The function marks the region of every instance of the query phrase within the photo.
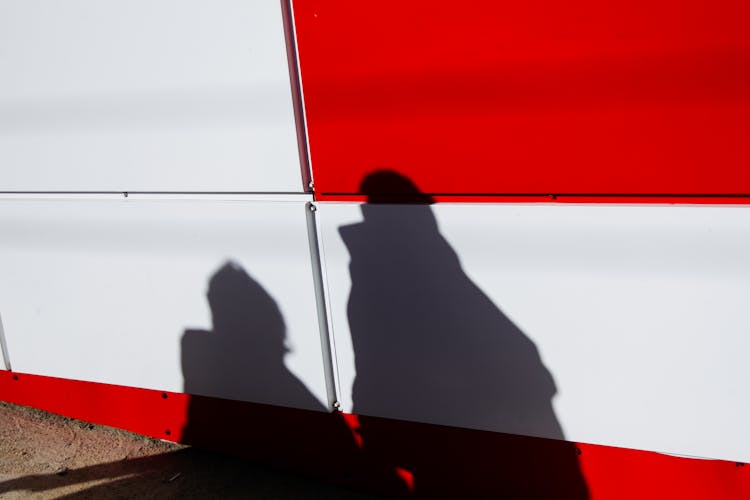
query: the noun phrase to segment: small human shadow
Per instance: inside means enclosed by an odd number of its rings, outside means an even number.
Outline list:
[[[514,464],[513,470],[540,471],[554,469],[562,478],[543,492],[554,492],[557,498],[587,498],[587,490],[579,469],[574,444],[562,442],[564,436],[551,402],[556,390],[552,376],[542,362],[535,344],[466,276],[457,255],[440,232],[430,205],[433,201],[404,176],[394,171],[378,171],[364,178],[360,191],[368,196],[368,203],[361,206],[364,221],[338,229],[350,253],[351,292],[348,305],[348,318],[355,358],[356,376],[353,387],[353,409],[356,414],[554,439],[561,444],[548,449],[547,456],[536,456],[524,451],[523,442],[511,438],[517,459],[528,463]],[[529,478],[502,476],[502,471],[493,472],[474,460],[503,453],[496,439],[453,439],[446,430],[428,426],[413,426],[407,435],[395,433],[377,419],[360,418],[364,449],[413,472],[415,492],[426,496],[446,494],[445,485],[467,468],[497,475],[499,492],[531,497],[542,492],[532,484],[521,484]],[[525,441],[530,446],[540,440]]]
[[[198,447],[241,456],[282,468],[295,470],[345,483],[355,484],[362,468],[360,452],[351,430],[340,412],[331,413],[283,363],[287,351],[285,322],[279,307],[269,293],[237,263],[229,261],[222,265],[210,278],[207,295],[212,315],[213,330],[186,330],[181,340],[184,392],[190,395],[185,424],[179,441]]]
[[[286,329],[283,317],[274,299],[237,263],[228,261],[210,279],[207,296],[211,311],[213,330],[186,330],[182,338],[182,366],[184,378],[184,392],[190,394],[324,411],[326,409],[307,388],[284,364],[284,357],[288,351],[286,344]]]

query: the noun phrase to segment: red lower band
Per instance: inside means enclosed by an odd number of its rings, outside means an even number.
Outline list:
[[[123,429],[153,437],[189,443],[324,478],[342,484],[396,496],[411,495],[427,498],[439,497],[504,496],[509,498],[658,499],[750,498],[750,467],[727,461],[679,458],[650,452],[520,436],[337,413],[332,414],[159,391],[0,371],[0,400]]]

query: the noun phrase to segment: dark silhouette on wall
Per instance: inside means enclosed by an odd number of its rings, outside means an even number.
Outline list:
[[[182,339],[182,362],[185,393],[270,404],[280,404],[297,408],[325,411],[324,407],[296,376],[284,364],[284,357],[288,350],[285,344],[286,329],[283,317],[274,299],[238,264],[228,261],[210,279],[207,297],[212,315],[213,331],[187,330]]]
[[[456,254],[441,234],[429,204],[432,198],[420,192],[410,180],[392,171],[379,171],[365,178],[360,191],[370,196],[362,209],[364,222],[339,229],[350,254],[351,290],[348,313],[357,373],[353,388],[354,412],[362,416],[360,420],[364,451],[413,474],[414,492],[426,497],[450,495],[448,485],[495,481],[484,494],[495,493],[530,498],[587,498],[587,491],[578,466],[575,446],[566,442],[476,432],[452,433],[448,427],[385,423],[365,416],[376,416],[562,440],[563,434],[550,402],[557,389],[535,346],[464,273]],[[394,204],[408,200],[409,206]],[[529,481],[530,474],[540,481]]]
[[[207,296],[213,317],[213,330],[187,330],[181,340],[185,391],[191,395],[182,441],[209,449],[215,449],[394,496],[543,498],[586,499],[587,491],[579,469],[575,445],[565,442],[550,403],[556,389],[533,344],[463,273],[456,254],[440,234],[429,204],[431,200],[400,175],[383,171],[368,178],[363,186],[371,203],[363,206],[364,222],[340,229],[351,254],[352,289],[348,310],[357,368],[353,399],[358,418],[328,411],[285,366],[285,322],[273,298],[237,264],[227,262],[210,279]],[[411,202],[408,207],[386,203],[394,199]],[[558,439],[527,438],[517,434],[544,435]],[[502,430],[508,434],[470,428]]]
[[[299,380],[284,366],[286,324],[275,301],[243,268],[228,261],[210,279],[207,296],[213,319],[213,330],[187,330],[182,339],[182,364],[185,392],[191,394],[182,441],[196,446],[243,456],[265,463],[334,479],[341,483],[348,483],[361,467],[357,460],[361,455],[353,436],[343,417],[337,413],[330,413]]]

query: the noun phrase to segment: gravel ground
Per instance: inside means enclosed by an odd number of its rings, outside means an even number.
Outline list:
[[[0,499],[32,498],[170,498],[323,499],[374,499],[378,497],[336,487],[320,481],[244,461],[152,439],[126,432],[0,402]]]

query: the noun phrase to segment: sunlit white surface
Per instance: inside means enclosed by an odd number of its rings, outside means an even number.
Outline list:
[[[182,392],[181,340],[186,330],[200,330],[209,340],[213,326],[207,294],[211,277],[229,261],[249,274],[278,306],[285,326],[288,351],[282,362],[324,406],[326,393],[306,225],[304,202],[269,202],[174,200],[34,200],[0,199],[0,308],[13,369],[20,372],[144,388]],[[260,402],[296,406],[281,394]],[[218,369],[215,363],[193,368],[207,372]],[[254,358],[248,353],[225,352],[226,356]],[[259,372],[248,361],[246,376]],[[241,331],[242,335],[263,335],[258,331]],[[273,388],[274,379],[263,381]]]
[[[0,191],[205,191],[300,192],[302,188],[281,6],[279,1],[203,0],[65,0],[0,0]]]
[[[441,233],[458,256],[464,272],[535,345],[558,390],[552,404],[568,440],[743,461],[750,460],[750,401],[745,391],[750,377],[750,309],[746,305],[750,290],[750,206],[663,206],[440,204],[431,206]],[[323,203],[319,207],[333,326],[344,410],[352,409],[352,385],[357,375],[347,308],[351,290],[350,255],[338,229],[363,221],[359,204]],[[405,218],[422,207],[401,206]],[[498,431],[508,429],[477,424],[481,428]],[[460,400],[446,400],[446,405],[462,405]]]

